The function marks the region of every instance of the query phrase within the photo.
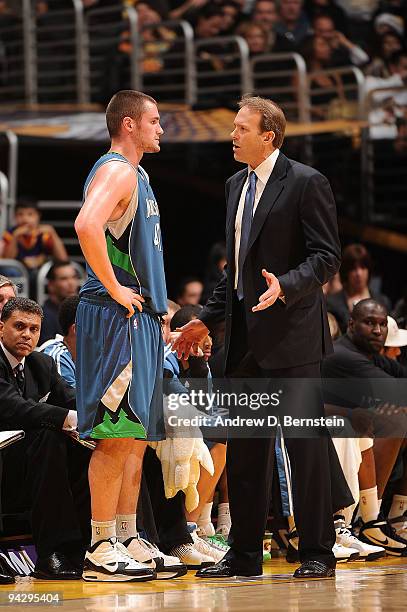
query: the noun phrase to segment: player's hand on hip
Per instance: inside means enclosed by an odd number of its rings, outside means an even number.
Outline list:
[[[197,357],[199,348],[198,344],[208,335],[209,331],[205,324],[198,319],[194,319],[182,327],[175,330],[175,333],[171,334],[171,342],[173,350],[175,350],[179,359],[183,358],[187,359],[191,354]]]
[[[110,293],[111,297],[125,308],[128,310],[127,319],[134,315],[135,311],[135,306],[139,312],[143,312],[142,303],[145,301],[143,297],[135,292],[133,289],[119,285],[115,290]]]
[[[252,308],[252,312],[255,312],[264,310],[275,303],[275,302],[282,293],[281,289],[280,284],[276,276],[272,273],[262,268],[262,274],[266,281],[268,288],[262,295],[260,295],[258,304]]]

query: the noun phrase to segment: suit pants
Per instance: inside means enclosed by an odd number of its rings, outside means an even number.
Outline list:
[[[274,436],[249,438],[231,436],[228,438],[227,457],[227,471],[232,528],[230,534],[231,550],[226,554],[238,567],[261,573],[263,536],[266,526],[270,502],[274,457]],[[335,567],[335,558],[332,552],[336,534],[334,529],[330,463],[332,442],[326,429],[322,429],[313,437],[284,437],[289,455],[292,473],[295,522],[299,536],[299,552],[301,562],[308,560],[317,560],[325,562],[331,567]],[[241,332],[243,326],[239,325],[240,330],[238,366],[233,369],[232,378],[303,379],[320,379],[320,362],[296,367],[264,371],[256,362],[249,350],[243,357],[242,348],[247,344]],[[324,416],[322,395],[318,395],[311,415]],[[294,400],[290,404],[296,417],[301,414],[301,395],[294,394]]]
[[[40,429],[27,432],[24,440],[4,451],[3,481],[2,486],[3,507],[5,512],[20,511],[28,507],[31,511],[31,520],[33,539],[39,557],[44,557],[56,552],[62,552],[76,556],[81,554],[90,543],[90,498],[88,480],[88,467],[91,454],[90,450],[73,441],[64,432],[45,429]]]

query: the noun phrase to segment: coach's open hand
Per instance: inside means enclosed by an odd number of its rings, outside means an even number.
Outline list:
[[[266,280],[268,288],[259,298],[259,303],[251,309],[254,312],[264,310],[273,304],[283,293],[281,289],[280,284],[276,276],[272,273],[262,269],[262,274]]]
[[[209,331],[205,324],[198,319],[194,319],[182,327],[175,330],[178,333],[172,337],[172,347],[177,353],[178,358],[188,359],[189,355],[198,355],[198,344],[208,335]]]

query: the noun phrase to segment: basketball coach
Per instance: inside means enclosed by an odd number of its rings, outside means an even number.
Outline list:
[[[239,104],[232,134],[234,159],[247,165],[226,181],[227,216],[226,223],[227,264],[223,276],[198,318],[184,326],[174,344],[179,356],[194,351],[197,343],[222,320],[226,320],[225,345],[225,374],[229,377],[299,379],[320,378],[320,361],[332,348],[325,306],[321,287],[337,272],[340,264],[340,253],[335,202],[328,180],[315,169],[289,159],[280,150],[284,137],[286,122],[283,111],[272,101],[257,97],[244,97]],[[209,578],[258,575],[262,573],[262,541],[268,513],[274,440],[269,438],[232,438],[228,440],[227,469],[232,525],[230,539],[231,548],[220,562],[197,573],[200,577]],[[335,576],[335,560],[332,550],[335,540],[332,512],[328,436],[286,439],[292,469],[295,519],[299,537],[300,566],[293,575],[299,578],[326,578]],[[323,416],[322,399],[316,411]]]

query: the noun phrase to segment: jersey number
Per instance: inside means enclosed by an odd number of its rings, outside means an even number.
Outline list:
[[[160,252],[162,250],[161,237],[161,235],[160,224],[158,223],[155,224],[154,235],[154,244]]]

